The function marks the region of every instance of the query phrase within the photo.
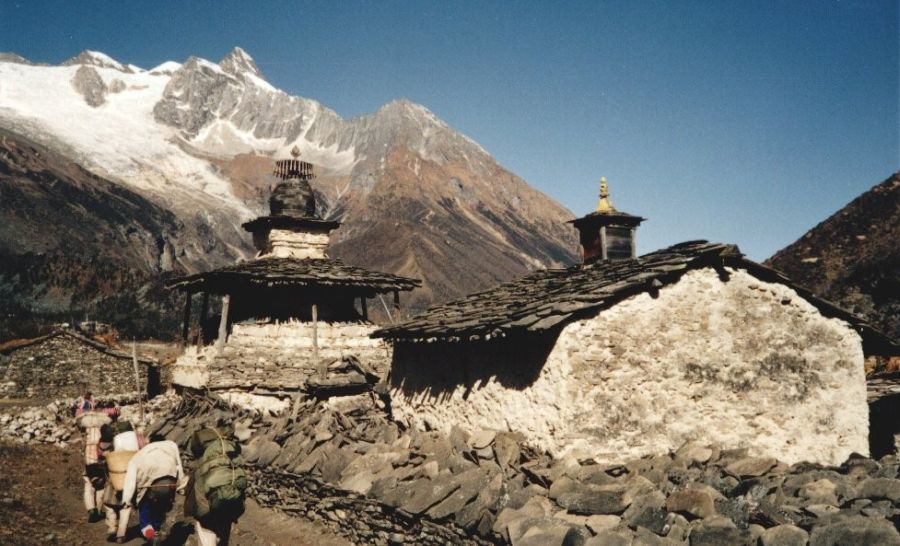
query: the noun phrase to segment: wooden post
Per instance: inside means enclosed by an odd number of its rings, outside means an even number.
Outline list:
[[[601,258],[602,260],[606,260],[608,258],[607,247],[607,241],[606,226],[601,226],[600,231]]]
[[[393,290],[393,305],[395,314],[398,320],[402,320],[401,317],[399,290]]]
[[[186,294],[186,299],[184,311],[183,322],[183,332],[182,341],[185,346],[187,343],[190,323],[191,301],[193,295],[189,290]]]
[[[140,378],[138,362],[136,351],[136,342],[133,338],[132,349],[132,354],[134,373],[140,411],[140,416],[141,426],[143,426],[145,416],[144,411],[140,381]]]
[[[367,300],[366,296],[361,296],[360,299],[361,307],[361,311],[363,319],[367,321],[368,319]]]
[[[317,331],[318,325],[318,313],[317,304],[312,304],[311,308],[312,320],[312,337],[313,359],[319,378],[323,379],[326,377],[327,369],[319,359]]]
[[[230,301],[230,295],[227,294],[222,297],[222,309],[216,345],[216,349],[219,354],[223,351],[227,335],[228,316]]]
[[[392,314],[390,310],[386,304],[382,295],[378,293],[378,297],[383,306],[388,317],[392,324],[396,322],[395,321]]]
[[[197,342],[198,349],[203,347],[204,341],[204,325],[207,318],[209,296],[208,292],[204,292],[202,297],[201,304],[201,308],[199,317],[198,340],[198,344]]]

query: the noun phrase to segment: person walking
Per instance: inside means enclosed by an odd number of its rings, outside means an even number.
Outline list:
[[[140,449],[130,460],[127,467],[121,501],[125,504],[119,515],[120,522],[117,534],[117,542],[124,542],[125,530],[132,510],[136,507],[138,511],[140,532],[148,543],[158,543],[160,530],[165,520],[166,515],[173,505],[175,492],[184,478],[184,473],[177,444],[171,441],[151,439],[151,443]]]
[[[196,469],[188,485],[184,511],[186,516],[193,516],[195,520],[195,533],[200,546],[228,546],[233,525],[244,512],[245,492],[247,485],[247,479],[240,460],[240,444],[234,439],[231,427],[203,428],[192,436],[190,447],[193,456],[198,459]]]

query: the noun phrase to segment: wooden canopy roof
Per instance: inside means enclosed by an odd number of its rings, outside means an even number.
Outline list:
[[[264,286],[273,287],[335,287],[355,290],[359,292],[381,293],[395,291],[408,291],[421,286],[421,280],[408,278],[346,265],[336,259],[305,259],[270,257],[245,262],[210,271],[172,279],[165,285],[169,288],[192,292],[204,291],[208,293],[227,294],[243,288]]]

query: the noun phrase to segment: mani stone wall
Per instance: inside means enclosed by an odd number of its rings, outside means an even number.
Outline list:
[[[115,356],[67,334],[58,334],[35,343],[17,348],[5,355],[0,355],[0,398],[30,398],[45,399],[74,398],[89,390],[97,397],[135,392],[135,379],[132,359],[127,356]],[[142,387],[146,393],[148,373],[156,371],[145,363],[139,365]]]
[[[208,388],[218,390],[247,391],[254,390],[276,394],[302,389],[308,379],[316,374],[316,364],[313,354],[313,324],[306,322],[290,321],[277,323],[264,323],[248,322],[235,324],[220,355],[214,345],[199,350],[190,347],[176,362],[173,379],[177,385],[194,388]],[[377,328],[373,324],[361,322],[319,322],[317,328],[319,361],[327,364],[354,355],[363,366],[384,377],[389,369],[391,360],[391,348],[385,341],[368,337]]]
[[[392,409],[397,418],[447,432],[455,425],[470,431],[486,428],[523,432],[530,443],[556,454],[582,454],[610,462],[673,450],[687,441],[748,448],[753,455],[775,457],[791,463],[803,460],[836,465],[853,452],[868,453],[868,419],[861,339],[844,321],[827,318],[789,287],[760,281],[743,270],[728,269],[729,279],[722,281],[712,268],[688,272],[676,283],[661,289],[655,297],[646,293],[633,296],[591,318],[567,324],[554,340],[552,335],[474,343],[395,345],[392,379]]]

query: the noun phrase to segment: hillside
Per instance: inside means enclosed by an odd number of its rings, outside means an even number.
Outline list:
[[[784,272],[816,293],[840,305],[865,317],[895,340],[900,339],[900,241],[900,172],[895,174],[861,195],[827,219],[813,228],[797,241],[776,253],[766,263]]]

